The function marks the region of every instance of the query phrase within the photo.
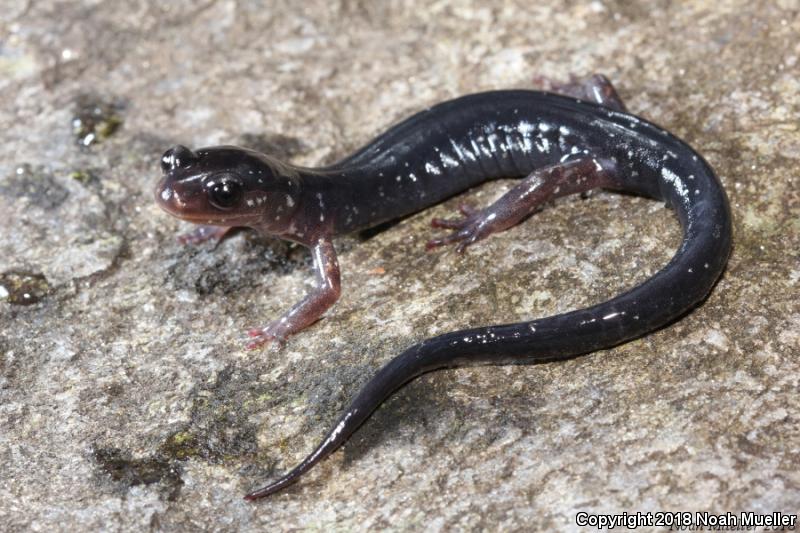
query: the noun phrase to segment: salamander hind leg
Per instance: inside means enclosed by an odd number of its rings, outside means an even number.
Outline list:
[[[599,104],[618,111],[626,111],[626,107],[613,85],[607,77],[601,74],[594,74],[582,80],[574,76],[570,76],[570,81],[565,83],[558,82],[544,77],[538,77],[534,79],[534,83],[546,91],[572,97]]]
[[[456,250],[461,253],[469,246],[491,235],[513,227],[535,211],[540,206],[547,201],[566,195],[583,192],[602,187],[615,188],[616,164],[608,159],[589,157],[582,157],[536,170],[491,205],[481,210],[475,210],[463,205],[460,209],[462,217],[458,219],[432,219],[432,226],[453,230],[450,234],[430,240],[425,246],[429,250],[443,245],[456,244]]]

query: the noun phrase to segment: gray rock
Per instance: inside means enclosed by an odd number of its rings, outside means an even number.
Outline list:
[[[672,510],[796,512],[800,504],[799,396],[800,310],[800,155],[797,4],[790,0],[732,3],[606,2],[408,3],[312,0],[296,2],[29,2],[0,10],[0,279],[0,529],[6,531],[99,530],[451,530],[576,530],[575,513]],[[279,350],[244,351],[244,328],[265,322],[302,295],[311,279],[305,251],[244,232],[214,247],[181,248],[173,236],[189,227],[161,213],[151,200],[160,153],[171,144],[247,143],[313,166],[342,156],[405,115],[443,99],[483,89],[530,86],[535,76],[563,77],[602,70],[616,82],[631,109],[691,141],[717,169],[729,193],[735,218],[735,248],[727,271],[707,302],[679,322],[637,341],[571,361],[528,367],[489,367],[438,372],[416,380],[390,399],[348,443],[295,487],[254,505],[240,496],[295,464],[316,444],[355,392],[381,364],[418,339],[451,329],[548,315],[601,301],[646,278],[668,260],[680,238],[672,213],[651,201],[605,193],[559,201],[516,228],[484,242],[462,257],[450,251],[424,253],[431,216],[446,216],[462,201],[485,205],[510,183],[491,183],[368,238],[341,241],[344,295],[328,316]]]

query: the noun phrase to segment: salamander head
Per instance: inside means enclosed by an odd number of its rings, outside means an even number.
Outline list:
[[[299,192],[299,179],[296,171],[291,167],[253,151],[230,146],[205,148],[194,151],[178,144],[164,153],[161,159],[163,175],[155,190],[155,198],[158,205],[173,216],[193,223],[226,226],[256,226],[278,234],[291,224],[291,216],[297,207]]]

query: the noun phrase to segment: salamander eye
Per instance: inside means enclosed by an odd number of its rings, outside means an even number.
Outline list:
[[[208,197],[211,204],[220,209],[229,209],[237,205],[241,200],[243,196],[243,187],[238,178],[230,174],[216,175],[206,183],[206,189],[208,193]]]
[[[187,147],[180,145],[176,145],[165,152],[161,158],[161,170],[165,173],[180,167],[185,166],[198,157]]]

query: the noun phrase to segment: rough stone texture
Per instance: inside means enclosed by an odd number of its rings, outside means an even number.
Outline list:
[[[0,410],[0,526],[3,531],[314,529],[572,529],[576,512],[683,510],[794,512],[800,508],[800,193],[800,5],[796,0],[651,2],[549,0],[500,3],[368,1],[32,2],[4,0],[0,13]],[[272,317],[303,293],[310,279],[307,253],[245,232],[218,246],[180,247],[173,236],[188,226],[167,217],[150,201],[161,152],[170,145],[247,144],[287,155],[302,164],[317,164],[343,155],[406,114],[448,97],[484,89],[529,86],[536,74],[557,78],[598,71],[611,76],[632,110],[667,127],[697,147],[716,168],[730,196],[735,220],[735,249],[726,273],[705,305],[668,328],[615,349],[547,366],[463,369],[436,373],[413,382],[382,407],[348,444],[294,488],[253,506],[241,494],[289,468],[312,448],[361,384],[385,361],[416,340],[454,328],[551,314],[598,302],[642,280],[667,261],[680,236],[671,213],[651,201],[605,193],[560,201],[520,226],[473,248],[466,256],[423,252],[430,216],[446,215],[463,199],[483,205],[509,185],[497,182],[402,222],[370,238],[341,241],[344,295],[330,314],[279,352],[243,350],[243,328]]]

